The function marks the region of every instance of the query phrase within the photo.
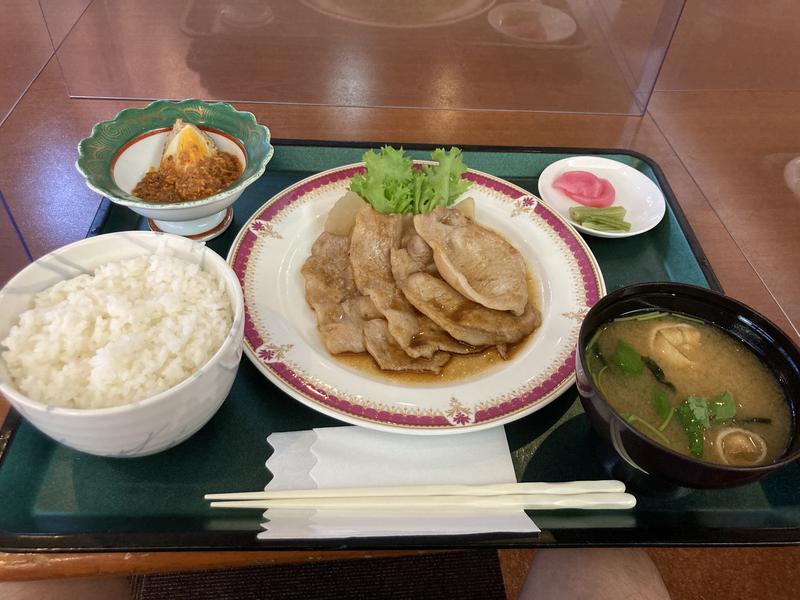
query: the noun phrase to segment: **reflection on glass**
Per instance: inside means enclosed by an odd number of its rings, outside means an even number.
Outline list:
[[[574,18],[567,12],[544,4],[540,1],[535,0],[524,2],[513,2],[502,4],[491,10],[488,16],[489,22],[493,28],[502,34],[512,39],[527,42],[548,44],[567,40],[576,34],[578,27]]]
[[[329,0],[301,0],[309,7],[331,17],[363,25],[404,28],[431,27],[452,24],[476,16],[495,4],[494,0]]]
[[[438,0],[226,0],[177,0],[167,3],[150,0],[98,0],[91,4],[57,53],[70,94],[83,97],[137,98],[174,98],[197,97],[238,101],[294,103],[342,106],[395,106],[424,108],[642,114],[684,0]]]
[[[201,0],[193,0],[185,4],[185,9],[181,18],[180,29],[184,34],[191,36],[201,36],[221,33],[227,29],[244,28],[248,29],[261,27],[274,20],[274,14],[269,2],[258,0],[237,0],[211,3]]]

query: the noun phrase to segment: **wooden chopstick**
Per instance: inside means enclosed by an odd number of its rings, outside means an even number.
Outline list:
[[[504,509],[512,508],[545,510],[560,509],[628,509],[634,507],[636,503],[635,497],[626,493],[602,492],[598,493],[568,494],[516,494],[476,497],[472,496],[411,496],[389,497],[331,497],[220,501],[210,502],[212,508],[286,509],[409,509],[457,509],[461,508]]]
[[[597,493],[621,493],[625,491],[625,484],[616,480],[597,480],[548,483],[538,482],[529,482],[502,484],[474,485],[436,485],[338,488],[295,490],[268,490],[260,491],[205,494],[205,500],[254,500],[326,498],[412,497],[419,496],[461,496],[478,497],[526,494],[561,495],[573,495]]]

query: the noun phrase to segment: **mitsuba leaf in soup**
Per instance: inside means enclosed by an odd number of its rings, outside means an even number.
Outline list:
[[[642,373],[644,366],[641,355],[629,344],[623,340],[620,340],[617,345],[612,358],[612,362],[620,368],[625,373],[631,375],[638,375]]]
[[[699,410],[699,406],[696,402],[691,406],[687,400],[679,405],[676,411],[679,421],[688,436],[688,443],[690,452],[697,457],[702,457],[704,449],[704,435],[706,427],[698,416],[704,414]],[[704,417],[707,419],[707,412]]]
[[[716,422],[721,422],[732,419],[736,416],[736,407],[733,396],[729,391],[726,391],[721,394],[712,398],[709,403],[709,409],[713,419]]]
[[[653,391],[652,399],[654,408],[656,412],[660,417],[665,419],[669,416],[671,409],[669,402],[667,393],[663,389],[656,387]]]

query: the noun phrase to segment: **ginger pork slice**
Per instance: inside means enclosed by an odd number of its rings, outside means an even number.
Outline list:
[[[497,233],[479,225],[455,209],[437,207],[433,212],[414,216],[414,225],[417,232],[433,250],[433,257],[440,275],[448,284],[465,297],[488,308],[501,311],[510,311],[519,316],[525,312],[528,301],[527,274],[524,261],[519,251]]]
[[[440,349],[436,339],[429,335],[424,335],[431,327],[419,321],[422,317],[411,305],[397,287],[391,268],[391,251],[400,246],[404,228],[404,218],[400,215],[379,213],[366,204],[357,214],[351,237],[350,250],[350,260],[356,286],[361,293],[371,298],[378,310],[386,320],[389,333],[403,351],[412,358],[431,358]]]
[[[323,232],[313,244],[311,254],[302,267],[301,272],[304,278],[306,300],[315,312],[320,333],[324,345],[333,355],[347,352],[362,353],[366,351],[363,341],[363,326],[366,321],[380,316],[370,299],[360,294],[355,285],[348,255],[350,241],[349,236],[341,236]]]

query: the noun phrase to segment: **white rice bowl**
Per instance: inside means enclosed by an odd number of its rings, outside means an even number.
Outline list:
[[[91,453],[115,456],[138,456],[163,450],[189,437],[210,419],[224,400],[234,380],[241,355],[243,330],[243,303],[238,279],[222,258],[203,245],[177,236],[147,232],[126,232],[93,237],[61,248],[23,269],[0,292],[0,391],[24,417],[46,434],[71,447]]]
[[[232,310],[222,282],[200,267],[175,256],[165,247],[155,253],[101,265],[94,272],[63,281],[37,294],[33,300],[33,307],[21,314],[20,321],[0,344],[8,349],[1,353],[18,389],[35,401],[56,406],[83,408],[102,408],[144,399],[175,386],[201,367],[219,349],[232,322]]]

